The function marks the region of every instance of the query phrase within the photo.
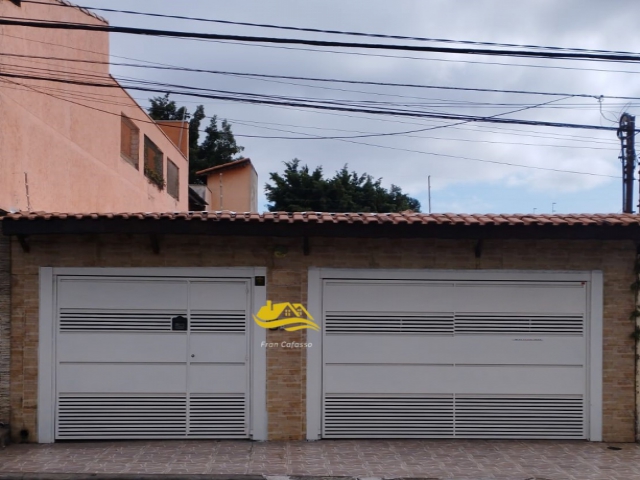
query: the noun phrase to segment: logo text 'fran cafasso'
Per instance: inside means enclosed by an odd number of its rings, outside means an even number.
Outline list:
[[[305,329],[320,330],[319,326],[314,322],[312,317],[304,307],[300,304],[295,304],[287,302],[274,304],[270,301],[267,301],[266,305],[260,308],[257,315],[252,315],[256,324],[263,328],[270,329],[282,327],[287,331],[295,331]]]

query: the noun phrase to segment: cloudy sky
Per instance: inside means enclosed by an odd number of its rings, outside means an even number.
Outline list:
[[[457,122],[428,119],[339,113],[173,97],[191,110],[203,102],[207,114],[229,119],[239,142],[256,167],[263,187],[271,172],[283,170],[283,162],[297,157],[312,168],[322,166],[329,175],[346,164],[353,170],[382,178],[384,186],[395,184],[422,202],[422,211],[428,211],[427,177],[431,176],[432,212],[556,213],[621,211],[620,144],[615,132],[481,123],[447,126]],[[113,75],[207,88],[275,95],[408,105],[412,110],[491,116],[555,100],[550,104],[503,117],[591,125],[616,126],[621,112],[636,113],[639,102],[606,98],[612,96],[640,97],[640,65],[633,64],[349,49],[266,46],[111,34],[112,62],[123,62],[122,57],[178,66],[226,71],[470,88],[587,94],[594,98],[573,98],[296,81],[267,81],[218,75],[138,69],[112,65]],[[164,0],[80,0],[81,5],[246,22],[443,39],[640,52],[640,30],[637,26],[639,7],[635,0],[529,0],[517,2],[505,0],[191,0],[183,2]],[[383,40],[96,12],[106,17],[112,25],[257,36],[459,47],[453,44]],[[348,136],[425,129],[438,126],[442,128],[413,134],[345,140],[293,140],[250,138],[241,136]],[[591,173],[586,175],[504,165],[504,163]],[[148,94],[131,92],[143,106],[148,106]],[[266,210],[266,199],[261,191],[260,209]]]

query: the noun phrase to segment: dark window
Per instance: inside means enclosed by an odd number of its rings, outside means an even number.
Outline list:
[[[121,156],[127,161],[137,168],[139,168],[139,130],[131,120],[124,115],[121,115]]]
[[[156,184],[159,188],[163,188],[165,184],[164,180],[163,157],[163,153],[146,135],[144,138],[144,171],[149,180]]]
[[[173,163],[169,158],[167,161],[167,192],[173,197],[177,200],[179,199],[179,167]]]

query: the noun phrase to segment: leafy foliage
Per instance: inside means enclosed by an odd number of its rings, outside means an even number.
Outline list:
[[[267,183],[265,188],[270,211],[316,211],[339,212],[398,212],[407,210],[420,211],[420,202],[403,193],[400,187],[394,185],[388,190],[381,186],[381,179],[374,180],[370,174],[349,172],[347,164],[331,178],[325,178],[321,166],[310,172],[308,165],[302,166],[297,158],[290,162],[284,162],[286,168],[283,174],[272,172],[270,176],[272,184]]]
[[[218,121],[216,115],[211,118],[209,126],[205,129],[206,137],[202,144],[198,146],[197,153],[195,156],[190,158],[190,173],[231,162],[237,159],[236,155],[243,151],[244,147],[238,146],[231,130],[231,126],[226,120],[222,120],[220,128],[218,128]],[[193,178],[194,181],[198,179]]]
[[[244,147],[237,145],[230,124],[223,119],[219,128],[217,116],[211,117],[209,125],[205,130],[205,140],[200,144],[200,129],[202,122],[206,117],[204,106],[199,104],[192,116],[185,107],[178,107],[175,101],[170,100],[169,95],[155,97],[150,100],[151,105],[148,109],[149,115],[155,120],[178,120],[189,119],[189,183],[203,184],[207,181],[201,177],[196,176],[196,172],[212,167],[232,162],[239,159],[237,155],[244,150]]]
[[[148,112],[151,118],[155,120],[182,120],[186,118],[187,111],[185,107],[178,108],[175,101],[169,100],[169,95],[168,93],[163,96],[154,97],[150,101],[151,105],[148,109]]]
[[[144,170],[145,176],[147,177],[148,181],[154,184],[161,190],[167,185],[163,176],[163,175],[150,168],[145,165]]]

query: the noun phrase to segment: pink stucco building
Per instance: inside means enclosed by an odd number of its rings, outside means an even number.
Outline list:
[[[201,176],[206,178],[206,189],[204,197],[209,206],[208,211],[218,211],[227,210],[239,212],[257,212],[258,175],[250,159],[244,158],[233,162],[213,167],[197,172]]]
[[[109,74],[109,34],[105,32],[41,29],[16,26],[0,26],[0,47],[2,72],[13,77],[0,77],[0,210],[11,211],[103,212],[134,211],[152,212],[188,210],[188,128],[180,122],[155,123],[145,112]],[[60,0],[45,0],[48,5],[0,0],[0,16],[77,23],[106,24],[104,19]],[[61,80],[109,84],[114,88],[82,86],[58,81]]]

